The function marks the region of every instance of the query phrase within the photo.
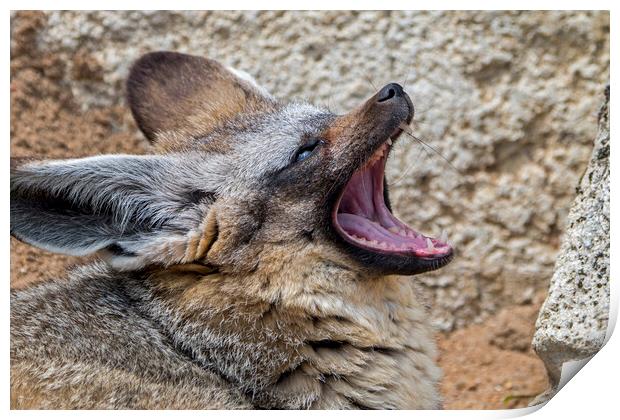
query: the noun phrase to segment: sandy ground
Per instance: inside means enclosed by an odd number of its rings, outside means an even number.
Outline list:
[[[53,56],[49,56],[33,49],[37,18],[35,14],[32,19],[14,30],[11,57],[11,156],[77,157],[105,153],[145,153],[148,145],[138,132],[127,109],[121,107],[95,109],[82,113],[73,100],[70,88],[63,83],[62,76],[65,63]],[[531,301],[519,306],[505,308],[482,324],[470,326],[438,337],[441,354],[439,362],[445,373],[442,385],[446,409],[492,409],[522,407],[534,396],[544,390],[547,384],[543,365],[529,348],[537,312],[545,296],[537,296]],[[11,287],[20,288],[32,283],[62,275],[68,265],[82,263],[84,259],[53,255],[36,249],[11,239]],[[100,69],[87,56],[76,54],[73,70],[84,80],[101,77]]]

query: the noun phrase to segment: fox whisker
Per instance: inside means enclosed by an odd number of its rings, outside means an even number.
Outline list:
[[[410,127],[404,124],[401,124],[400,127],[403,131],[406,134],[424,146],[432,151],[440,157],[458,174],[462,176],[463,174],[444,156],[435,148],[423,140],[419,138],[419,136],[414,135]]]
[[[410,172],[414,167],[414,163],[409,163],[406,167],[401,173],[397,180],[389,183],[390,186],[394,186],[399,185],[402,181],[408,177]],[[425,154],[428,158],[430,155],[428,151],[424,148],[424,146],[418,143],[415,143]],[[396,147],[401,144],[400,143],[396,143]]]
[[[376,91],[377,89],[370,76],[366,73],[364,73],[364,77],[369,83],[373,89],[374,90]]]

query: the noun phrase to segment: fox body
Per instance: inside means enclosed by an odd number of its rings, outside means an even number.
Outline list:
[[[145,55],[132,67],[127,84],[129,103],[136,122],[155,148],[148,156],[115,155],[63,160],[11,159],[11,233],[20,240],[51,251],[76,255],[99,254],[101,261],[72,270],[67,279],[38,284],[11,294],[11,407],[20,408],[439,408],[437,384],[440,377],[432,332],[409,275],[441,267],[453,257],[450,245],[420,234],[392,216],[383,172],[390,146],[413,116],[412,102],[400,86],[391,83],[349,114],[337,115],[306,103],[277,101],[248,76],[204,58],[162,51]]]

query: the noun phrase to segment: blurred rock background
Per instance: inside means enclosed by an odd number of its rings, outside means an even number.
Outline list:
[[[403,135],[387,164],[393,209],[402,219],[424,232],[437,235],[445,228],[458,253],[453,263],[436,273],[417,276],[437,327],[444,331],[457,330],[450,345],[440,341],[445,360],[453,357],[452,367],[443,366],[448,374],[470,376],[444,392],[456,395],[486,387],[495,404],[500,397],[536,394],[546,381],[542,372],[535,387],[516,388],[510,375],[503,379],[492,357],[474,363],[471,348],[508,360],[510,352],[527,352],[538,307],[546,294],[571,202],[590,155],[597,129],[597,114],[609,76],[609,12],[601,12],[203,12],[11,12],[11,155],[16,156],[81,156],[102,153],[148,153],[148,144],[137,130],[124,103],[124,83],[130,64],[146,51],[171,50],[208,56],[251,74],[278,98],[301,97],[339,112],[355,106],[390,80],[403,84],[417,107],[413,132],[430,147]],[[12,285],[16,287],[65,272],[64,267],[79,260],[47,254],[13,240],[11,260]],[[538,367],[518,358],[512,360],[530,379]],[[446,405],[455,408],[482,407],[483,397],[477,396],[474,404]],[[475,379],[485,368],[496,384]]]

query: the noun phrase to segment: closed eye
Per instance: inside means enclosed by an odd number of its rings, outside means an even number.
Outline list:
[[[293,162],[299,162],[304,160],[310,157],[313,153],[316,148],[321,142],[319,139],[314,139],[299,148],[296,153],[294,157]]]

